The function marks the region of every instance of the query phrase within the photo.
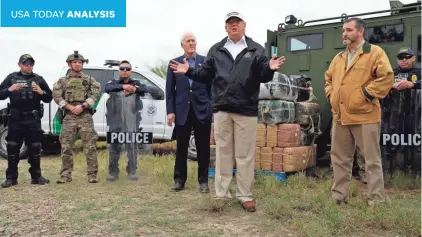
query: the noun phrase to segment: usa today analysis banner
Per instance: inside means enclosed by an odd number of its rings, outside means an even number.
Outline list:
[[[69,1],[47,0],[0,0],[0,27],[126,27],[126,0],[89,0],[81,2]]]

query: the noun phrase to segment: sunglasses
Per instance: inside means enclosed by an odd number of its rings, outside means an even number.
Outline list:
[[[413,57],[414,56],[408,55],[401,55],[397,57],[399,60],[409,59]]]
[[[120,67],[120,69],[119,67],[120,71],[131,71],[131,67]]]
[[[34,64],[34,62],[29,61],[28,63],[27,61],[22,63],[24,66],[33,66]]]

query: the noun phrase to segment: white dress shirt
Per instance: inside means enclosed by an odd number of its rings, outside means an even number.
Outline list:
[[[224,46],[231,54],[234,60],[235,60],[237,56],[243,49],[247,48],[247,44],[245,38],[245,36],[244,36],[236,43],[235,43],[228,37],[227,41]]]

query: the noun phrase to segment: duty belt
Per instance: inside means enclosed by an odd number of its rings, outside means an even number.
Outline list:
[[[29,118],[33,118],[38,119],[39,117],[39,111],[37,110],[25,110],[25,111],[13,109],[11,110],[11,114],[12,116],[16,115],[20,117]]]

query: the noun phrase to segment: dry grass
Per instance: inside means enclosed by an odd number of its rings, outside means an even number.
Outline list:
[[[138,164],[141,179],[137,182],[126,180],[125,176],[126,156],[121,157],[120,168],[122,172],[120,180],[114,183],[104,183],[107,175],[108,155],[105,150],[99,150],[100,184],[87,184],[85,160],[81,152],[75,158],[75,169],[73,182],[60,186],[54,182],[58,175],[60,161],[57,156],[43,157],[42,164],[44,175],[53,181],[47,186],[35,186],[29,184],[28,164],[25,160],[20,163],[19,185],[6,189],[0,189],[0,236],[196,236],[416,236],[420,234],[421,222],[420,189],[415,191],[389,190],[387,202],[381,206],[376,215],[366,211],[361,191],[362,187],[357,182],[352,185],[350,204],[346,207],[335,206],[330,197],[331,182],[329,171],[326,179],[314,180],[307,178],[300,174],[289,177],[288,183],[277,182],[274,177],[257,176],[254,191],[258,204],[257,213],[248,213],[242,210],[236,199],[223,203],[214,199],[214,182],[210,179],[211,193],[202,195],[198,191],[195,162],[189,162],[188,182],[185,191],[177,193],[171,192],[174,156],[143,156]],[[396,188],[401,183],[420,183],[419,177],[412,181],[404,176],[399,176],[403,181],[393,177]],[[6,160],[0,160],[0,171],[4,174]],[[231,194],[235,194],[234,181]]]

